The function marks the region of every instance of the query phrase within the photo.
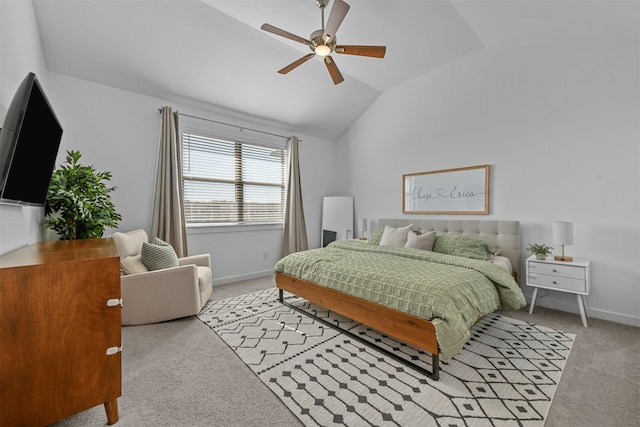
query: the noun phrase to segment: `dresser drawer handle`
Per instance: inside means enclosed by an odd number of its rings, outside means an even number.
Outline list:
[[[552,281],[553,284],[556,285],[557,285],[557,282],[556,281]]]
[[[110,347],[106,350],[106,354],[110,356],[113,355],[114,355],[122,351],[122,347],[121,347],[113,346],[115,347]]]

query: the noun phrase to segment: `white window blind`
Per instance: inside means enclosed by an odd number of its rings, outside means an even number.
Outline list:
[[[184,204],[187,223],[246,223],[282,221],[284,212],[285,174],[285,150],[220,139],[187,131],[182,132],[183,161]]]

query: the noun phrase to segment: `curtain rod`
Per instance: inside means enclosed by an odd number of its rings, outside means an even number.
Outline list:
[[[242,126],[239,126],[215,120],[191,115],[177,112],[180,116],[188,117],[196,119],[215,123],[228,126],[234,127],[238,129],[242,132],[243,130],[247,130],[264,134],[277,137],[283,138],[288,140],[291,136],[285,136],[278,134],[273,133]],[[159,112],[162,113],[162,108],[159,108]],[[300,138],[298,141],[301,142]]]

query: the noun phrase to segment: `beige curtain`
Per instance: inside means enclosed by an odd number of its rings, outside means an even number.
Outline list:
[[[283,256],[300,251],[307,250],[308,246],[300,180],[298,146],[298,141],[297,137],[293,136],[288,140],[287,161],[287,183],[285,199],[284,225],[283,248]]]
[[[178,124],[178,112],[174,113],[170,107],[163,107],[156,181],[155,197],[153,211],[151,235],[159,238],[172,245],[179,257],[187,256],[186,226],[183,202],[182,150]]]

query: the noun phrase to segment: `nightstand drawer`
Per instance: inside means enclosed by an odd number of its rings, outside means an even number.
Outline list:
[[[578,279],[566,277],[534,273],[530,270],[528,277],[528,284],[534,286],[538,286],[552,289],[555,288],[561,290],[580,293],[586,293],[586,283],[584,279]]]
[[[531,273],[540,274],[570,278],[585,281],[585,268],[579,266],[563,265],[545,263],[541,263],[533,261],[528,261],[529,272]]]

